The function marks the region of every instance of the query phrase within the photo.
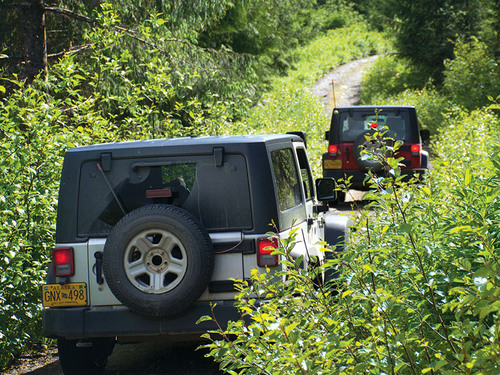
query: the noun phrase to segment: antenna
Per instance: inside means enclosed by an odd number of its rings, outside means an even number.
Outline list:
[[[336,106],[336,102],[335,87],[334,81],[332,78],[332,89],[333,99],[334,109]]]
[[[99,162],[97,163],[97,167],[103,177],[109,188],[113,196],[119,207],[125,216],[127,214],[124,208],[114,190],[106,176]]]

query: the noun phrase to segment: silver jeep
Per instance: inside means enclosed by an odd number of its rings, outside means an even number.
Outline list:
[[[285,239],[293,226],[302,232],[292,253],[294,257],[304,256],[303,267],[308,267],[310,257],[315,256],[322,261],[327,257],[320,244],[323,240],[332,245],[343,244],[348,233],[349,219],[327,212],[327,202],[335,199],[333,178],[313,180],[303,136],[288,134],[167,139],[96,145],[76,148],[66,151],[60,185],[56,241],[47,284],[43,286],[44,335],[58,339],[60,361],[65,374],[101,374],[115,343],[162,338],[182,341],[199,340],[201,334],[216,327],[209,320],[196,325],[200,317],[211,314],[211,306],[216,301],[215,314],[219,323],[241,319],[234,304],[235,287],[233,279],[248,279],[251,269],[280,268],[280,258],[272,252],[277,243],[265,233],[272,231]]]

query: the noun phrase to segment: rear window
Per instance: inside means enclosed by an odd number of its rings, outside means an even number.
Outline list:
[[[340,117],[341,135],[342,142],[354,142],[359,135],[370,129],[370,124],[377,123],[379,127],[387,126],[390,130],[396,134],[396,140],[406,140],[410,137],[409,122],[409,117],[407,111],[385,111],[377,114],[372,112],[368,113],[356,112],[343,112]]]
[[[233,155],[225,154],[224,165],[216,168],[212,156],[195,156],[188,159],[184,157],[113,160],[110,172],[100,172],[95,161],[83,163],[81,171],[78,211],[78,236],[98,236],[107,235],[112,228],[126,213],[148,204],[173,204],[190,212],[199,219],[207,230],[248,229],[252,227],[251,209],[246,160],[242,155]]]

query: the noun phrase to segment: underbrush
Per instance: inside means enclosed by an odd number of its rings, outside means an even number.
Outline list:
[[[497,141],[500,131],[500,122],[489,113],[479,111],[469,114],[458,113],[447,119],[448,127],[440,136],[439,159],[429,177],[422,184],[407,184],[399,182],[397,160],[389,158],[386,178],[372,180],[374,191],[370,197],[374,202],[356,219],[348,249],[325,266],[335,268],[339,274],[338,282],[324,287],[316,285],[318,270],[303,271],[288,255],[295,239],[282,240],[280,252],[284,261],[286,282],[277,282],[266,274],[255,272],[250,281],[240,283],[239,310],[246,319],[231,324],[219,340],[212,338],[210,355],[229,373],[268,374],[343,374],[347,373],[434,374],[491,374],[500,372],[500,269],[498,249],[500,244],[500,146]]]

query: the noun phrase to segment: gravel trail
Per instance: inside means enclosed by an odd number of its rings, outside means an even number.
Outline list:
[[[322,102],[324,106],[324,111],[329,117],[334,106],[342,106],[357,105],[359,102],[359,95],[362,77],[367,68],[377,60],[380,56],[376,55],[352,61],[340,66],[328,73],[317,81],[312,87],[312,91]],[[335,96],[333,94],[335,89]]]

